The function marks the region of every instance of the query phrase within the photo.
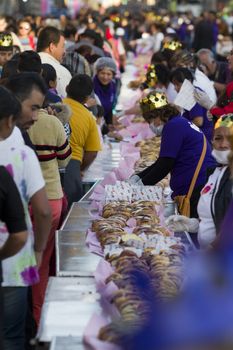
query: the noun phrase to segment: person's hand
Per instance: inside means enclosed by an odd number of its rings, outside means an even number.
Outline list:
[[[185,216],[179,215],[173,215],[166,219],[165,223],[168,227],[171,230],[175,232],[186,231],[192,233],[194,233],[198,231],[199,223],[198,219],[193,218],[189,218]]]
[[[85,102],[85,104],[89,109],[89,107],[93,107],[93,106],[97,105],[97,102],[95,98],[89,97],[91,98],[87,98],[89,99]]]
[[[194,92],[194,97],[197,103],[198,103],[203,107],[208,110],[212,108],[214,105],[213,101],[211,100],[207,94],[203,91],[201,91],[197,89],[195,89]]]
[[[127,181],[128,183],[133,185],[140,186],[144,186],[144,185],[141,179],[138,175],[135,174],[131,176]]]
[[[37,266],[38,270],[39,269],[42,261],[43,253],[44,252],[39,252],[35,251],[35,255]]]
[[[116,131],[115,130],[115,128],[113,124],[109,124],[107,125],[110,132]]]
[[[48,114],[50,115],[57,116],[57,113],[55,109],[50,106],[49,105],[46,109]]]
[[[131,176],[127,181],[128,183],[133,184],[137,183],[140,179],[141,178],[137,175],[135,174]]]

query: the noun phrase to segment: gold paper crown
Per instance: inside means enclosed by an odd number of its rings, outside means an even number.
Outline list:
[[[233,114],[227,114],[223,115],[219,118],[218,119],[215,125],[214,129],[216,129],[222,127],[226,127],[231,128],[233,125]]]
[[[154,88],[156,85],[158,81],[158,76],[157,78],[156,70],[154,65],[149,65],[147,69],[146,77],[146,81],[147,85],[151,88]]]
[[[143,113],[149,112],[162,107],[168,104],[167,98],[165,94],[163,93],[157,92],[153,92],[155,93],[151,93],[146,97],[140,100],[140,106]]]
[[[11,34],[0,34],[0,47],[4,48],[8,48],[13,46],[13,39]]]
[[[165,49],[168,49],[173,51],[177,51],[175,50],[182,48],[182,44],[180,42],[176,41],[170,41],[172,42],[168,42],[163,45],[164,50]]]

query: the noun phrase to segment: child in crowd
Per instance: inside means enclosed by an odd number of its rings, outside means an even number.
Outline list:
[[[57,78],[56,71],[52,65],[48,64],[42,64],[42,76],[45,82],[48,89],[45,99],[49,105],[49,103],[53,103],[62,102],[62,100],[58,93],[56,89],[57,85]]]

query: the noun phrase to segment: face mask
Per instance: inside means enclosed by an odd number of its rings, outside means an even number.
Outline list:
[[[163,128],[163,125],[155,126],[154,124],[150,124],[150,128],[155,135],[157,136],[161,136]]]
[[[228,162],[228,157],[231,151],[229,150],[222,151],[216,150],[214,149],[212,152],[212,156],[215,158],[218,163],[224,165],[228,165],[229,161]]]

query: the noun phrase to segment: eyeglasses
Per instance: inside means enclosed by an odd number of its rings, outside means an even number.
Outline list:
[[[30,27],[26,27],[20,26],[19,29],[30,30]]]

